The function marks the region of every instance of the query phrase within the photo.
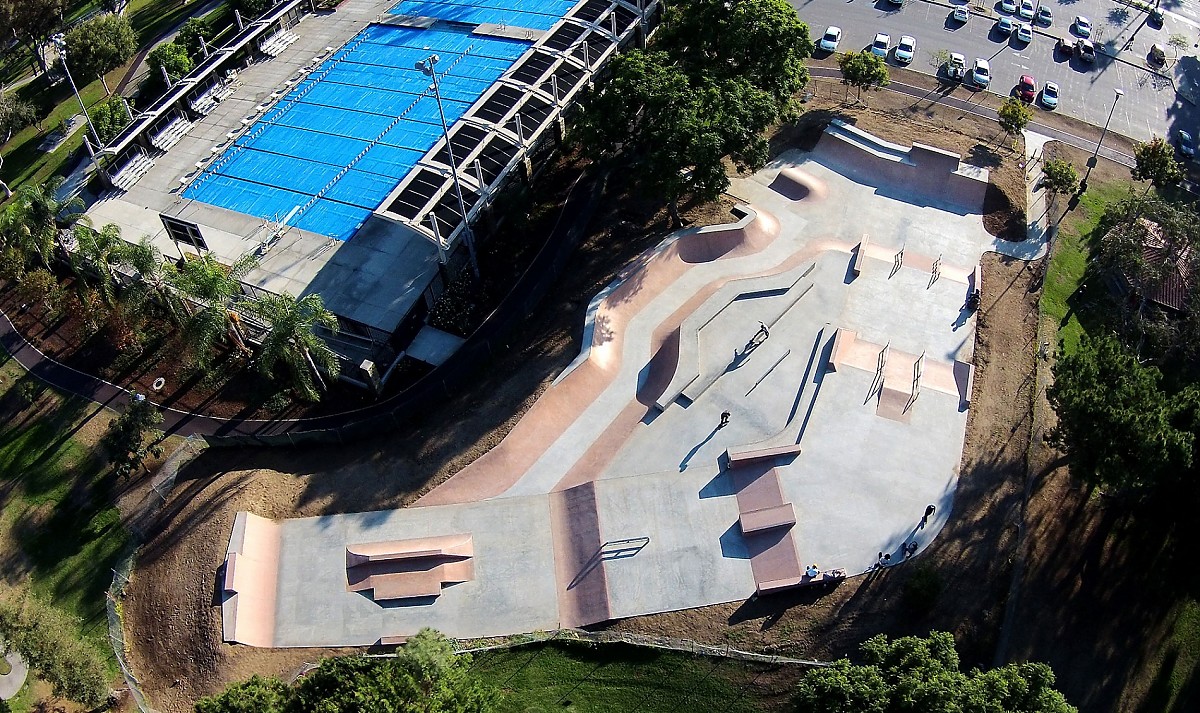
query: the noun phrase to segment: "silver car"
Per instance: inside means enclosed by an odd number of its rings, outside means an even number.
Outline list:
[[[834,26],[829,26],[819,43],[819,47],[822,51],[829,52],[836,52],[842,32],[841,28]]]
[[[977,58],[974,63],[971,76],[972,83],[981,88],[987,88],[990,84],[991,78],[989,61],[981,58]]]
[[[890,35],[886,33],[877,33],[870,49],[871,53],[882,58],[886,58],[890,49]]]

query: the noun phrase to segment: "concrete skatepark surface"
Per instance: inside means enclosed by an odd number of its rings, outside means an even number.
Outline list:
[[[472,638],[585,625],[612,619],[740,600],[780,583],[803,584],[806,565],[863,574],[883,550],[900,562],[905,542],[929,543],[951,512],[970,399],[975,317],[964,309],[981,254],[994,245],[980,218],[987,172],[961,166],[953,156],[926,146],[905,150],[843,126],[832,126],[811,153],[789,152],[729,191],[744,202],[734,223],[682,231],[634,261],[589,307],[584,342],[588,346],[498,445],[407,509],[279,521],[275,560],[225,594],[226,639],[259,646],[371,645],[435,626],[451,637]],[[474,579],[446,585],[438,596],[377,602],[347,588],[346,549],[351,544],[468,534],[474,542]],[[254,625],[246,625],[237,600],[274,602],[273,612],[253,607]],[[784,455],[753,457],[762,448],[783,448]],[[929,503],[938,508],[927,524],[918,526]],[[744,534],[740,519],[765,528]]]

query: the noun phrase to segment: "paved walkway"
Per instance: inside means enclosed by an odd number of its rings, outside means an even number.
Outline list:
[[[14,698],[19,692],[26,680],[28,672],[26,662],[14,651],[7,654],[4,658],[12,668],[7,675],[0,675],[0,700],[8,700]]]

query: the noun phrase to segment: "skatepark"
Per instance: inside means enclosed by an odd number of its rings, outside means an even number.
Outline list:
[[[728,190],[740,203],[729,224],[680,231],[634,261],[589,306],[583,330],[586,348],[497,446],[407,509],[274,521],[239,512],[221,578],[224,640],[256,646],[294,647],[393,644],[429,625],[455,638],[474,638],[589,625],[614,619],[746,599],[868,572],[882,551],[898,564],[910,542],[922,550],[950,515],[970,403],[975,319],[965,302],[978,283],[980,254],[996,247],[981,218],[987,174],[932,146],[897,146],[835,121],[811,152],[790,151]]]

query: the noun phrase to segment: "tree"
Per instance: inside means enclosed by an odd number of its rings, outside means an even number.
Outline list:
[[[1187,35],[1180,33],[1172,33],[1168,39],[1168,44],[1178,50],[1183,51],[1189,48],[1192,44]]]
[[[195,703],[195,713],[285,713],[293,708],[294,690],[275,677],[264,678],[254,674],[249,680],[232,684],[218,695],[203,698]]]
[[[15,243],[28,253],[37,255],[44,266],[48,267],[57,245],[58,232],[60,228],[70,227],[83,218],[84,204],[78,196],[61,201],[57,195],[65,180],[62,176],[54,176],[41,183],[28,183],[18,188],[13,206],[15,227],[11,233]]]
[[[137,50],[137,39],[128,19],[121,15],[111,14],[100,14],[76,26],[66,34],[66,47],[71,68],[79,75],[86,77],[100,77],[125,63]]]
[[[143,236],[137,244],[127,244],[121,253],[122,264],[135,271],[135,281],[129,288],[129,303],[135,306],[150,303],[156,304],[176,326],[183,326],[189,314],[182,298],[173,286],[177,272],[147,237]]]
[[[43,71],[47,71],[47,61],[41,50],[45,42],[61,23],[65,5],[64,0],[0,0],[0,27],[10,27],[14,38],[20,38],[28,41],[31,52]]]
[[[260,371],[268,375],[273,374],[277,365],[282,364],[291,383],[304,398],[314,401],[320,400],[317,384],[323,390],[326,386],[320,375],[320,369],[335,377],[339,370],[337,357],[325,342],[314,332],[317,325],[333,330],[337,328],[337,317],[327,310],[319,294],[308,294],[298,299],[287,293],[279,294],[268,294],[245,304],[246,311],[267,323],[269,330],[263,341],[257,360]]]
[[[972,670],[969,674],[961,671],[953,637],[946,632],[932,632],[928,638],[904,637],[890,642],[885,635],[878,635],[861,644],[863,664],[853,664],[844,659],[829,667],[810,669],[799,683],[793,700],[796,713],[881,713],[888,711],[1003,711],[1009,713],[1072,713],[1076,711],[1054,687],[1054,674],[1047,665],[1036,663],[1009,664],[989,671]]]
[[[164,450],[158,443],[164,435],[155,427],[163,421],[163,416],[155,405],[143,397],[135,397],[130,402],[123,413],[112,421],[101,442],[108,454],[115,473],[120,477],[127,477],[141,467],[148,456],[160,456]]]
[[[37,122],[38,118],[36,109],[33,105],[20,99],[14,92],[0,92],[0,138],[0,144],[5,143],[18,131]]]
[[[183,46],[193,61],[198,62],[205,56],[203,47],[206,39],[212,36],[208,24],[201,18],[194,17],[187,20],[177,33],[174,42]]]
[[[999,125],[1005,131],[1007,135],[1021,132],[1033,118],[1033,109],[1017,97],[1010,96],[1006,98],[997,112]]]
[[[0,587],[0,638],[23,658],[37,677],[49,683],[54,694],[91,706],[99,705],[107,692],[108,673],[104,660],[96,650],[78,635],[78,623],[56,608],[25,591],[15,591]]]
[[[87,225],[81,223],[74,226],[73,234],[76,240],[77,248],[71,255],[70,263],[78,279],[86,283],[94,285],[104,302],[111,306],[117,302],[117,277],[114,268],[122,263],[126,244],[121,237],[119,225],[109,223],[98,231]]]
[[[167,42],[157,47],[149,53],[148,57],[150,65],[155,77],[161,77],[164,70],[172,83],[189,74],[194,67],[194,63],[183,46],[174,42]]]
[[[690,79],[664,52],[635,50],[613,60],[611,78],[602,90],[591,97],[577,130],[582,145],[598,159],[617,152],[618,145],[628,160],[630,173],[647,191],[666,199],[674,221],[679,224],[678,201],[688,193],[704,201],[713,199],[729,185],[722,158],[728,154],[754,167],[766,157],[766,145],[760,134],[776,116],[776,106],[772,98],[743,79]]]
[[[220,694],[202,699],[196,703],[196,713],[328,713],[336,711],[386,711],[394,713],[477,713],[491,709],[495,699],[495,692],[485,688],[470,675],[471,655],[457,655],[449,641],[439,633],[427,627],[414,636],[390,658],[372,658],[353,656],[327,658],[313,671],[290,688],[277,679],[255,676],[245,682],[233,684]]]
[[[1146,193],[1152,188],[1162,189],[1176,185],[1182,180],[1184,173],[1182,165],[1175,157],[1175,151],[1171,144],[1161,137],[1154,137],[1149,141],[1136,144],[1134,149],[1135,165],[1131,172],[1134,179],[1150,181]]]
[[[275,5],[277,0],[235,0],[236,7],[240,12],[242,18],[248,22],[256,19]]]
[[[1058,423],[1052,435],[1054,442],[1065,448],[1071,459],[1071,471],[1086,482],[1114,489],[1147,487],[1166,480],[1189,468],[1193,459],[1193,434],[1176,426],[1187,413],[1184,402],[1173,402],[1159,387],[1161,376],[1157,368],[1142,366],[1115,337],[1108,335],[1096,337],[1085,335],[1076,351],[1060,358],[1053,367],[1054,383],[1046,393],[1058,416]]]
[[[935,74],[940,73],[940,68],[947,64],[950,59],[950,51],[944,48],[940,48],[929,54],[929,65],[935,69]]]
[[[883,59],[865,50],[856,52],[848,52],[838,57],[838,63],[843,76],[843,82],[849,86],[857,88],[860,99],[863,89],[880,89],[889,83],[889,75],[887,67]]]
[[[680,0],[670,4],[664,22],[660,46],[679,62],[681,69],[692,79],[707,78],[719,83],[724,80],[741,79],[772,96],[782,113],[786,113],[796,94],[806,86],[809,76],[803,60],[812,55],[814,47],[805,24],[799,18],[794,8],[785,0]]]
[[[1076,170],[1070,161],[1051,159],[1044,162],[1042,184],[1050,194],[1069,194],[1077,191],[1079,178]]]
[[[39,268],[24,275],[20,283],[20,291],[23,298],[30,301],[40,301],[46,309],[52,311],[61,296],[61,289],[55,276],[46,269]]]
[[[90,117],[98,135],[100,142],[106,144],[116,137],[131,123],[130,116],[123,97],[115,96],[90,108]]]
[[[222,265],[209,252],[199,257],[183,261],[172,278],[174,286],[200,305],[198,309],[185,300],[183,304],[189,313],[182,331],[194,363],[201,368],[206,368],[211,362],[213,348],[224,339],[229,339],[237,349],[246,355],[251,354],[239,331],[232,310],[233,303],[242,295],[241,279],[257,266],[257,259],[252,255],[243,256],[231,266]]]

